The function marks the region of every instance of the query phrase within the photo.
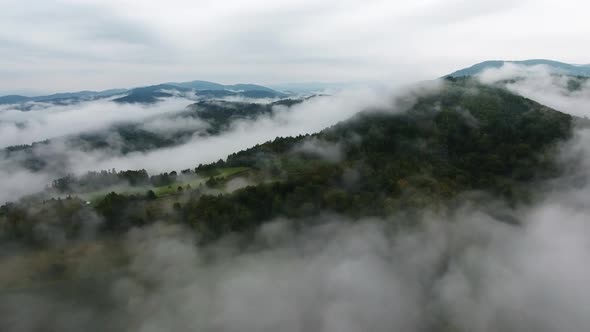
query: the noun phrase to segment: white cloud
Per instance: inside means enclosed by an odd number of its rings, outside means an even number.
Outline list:
[[[152,172],[162,172],[177,169],[192,168],[201,163],[213,162],[219,159],[223,159],[230,154],[273,139],[280,136],[284,137],[317,132],[338,122],[347,119],[354,114],[366,108],[384,106],[391,102],[389,93],[382,93],[367,89],[359,89],[351,91],[344,91],[337,95],[313,98],[303,103],[287,108],[277,111],[272,117],[265,116],[253,121],[248,120],[235,122],[229,131],[218,136],[204,137],[196,137],[188,143],[175,147],[157,150],[144,153],[133,153],[123,156],[98,156],[90,154],[77,159],[76,165],[77,173],[93,169],[138,169],[145,168]]]
[[[0,148],[13,145],[26,144],[52,138],[81,133],[86,133],[106,128],[114,124],[129,122],[138,122],[153,116],[174,112],[183,111],[191,101],[185,99],[169,98],[162,102],[148,106],[133,104],[119,104],[107,100],[93,101],[64,106],[55,106],[29,111],[22,111],[6,106],[0,108]]]
[[[50,184],[53,179],[50,174],[42,173],[35,173],[24,170],[0,170],[0,180],[2,184],[2,188],[0,191],[0,205],[8,201],[13,201],[18,198],[28,195],[36,193],[43,189],[46,185]]]
[[[589,6],[576,0],[502,1],[429,0],[402,3],[383,0],[363,1],[306,1],[230,0],[221,2],[174,0],[164,3],[157,1],[60,1],[56,3],[37,0],[28,3],[26,10],[13,0],[6,0],[0,6],[0,74],[4,79],[0,84],[0,90],[36,89],[50,91],[126,87],[158,82],[186,80],[201,78],[226,82],[247,81],[265,83],[304,81],[396,80],[413,76],[417,80],[436,77],[476,62],[489,59],[553,58],[576,63],[588,63],[584,55],[590,53],[585,38],[590,32],[584,16]]]
[[[312,155],[317,156],[327,161],[333,162],[337,162],[341,161],[343,157],[343,153],[342,148],[340,144],[334,143],[329,142],[314,138],[310,138],[298,145],[293,149],[293,152],[301,152]]]
[[[33,154],[48,162],[49,166],[32,178],[36,180],[23,185],[23,192],[8,193],[2,198],[15,200],[23,194],[32,193],[42,189],[51,180],[68,173],[83,174],[89,171],[108,170],[146,169],[150,174],[196,167],[200,163],[209,163],[225,158],[230,154],[276,138],[317,132],[347,118],[364,109],[375,107],[392,107],[391,87],[386,89],[360,88],[340,91],[331,96],[316,97],[290,107],[276,105],[274,114],[261,116],[254,120],[236,120],[227,131],[215,136],[205,136],[195,135],[188,141],[176,146],[143,152],[131,152],[124,155],[120,153],[120,137],[115,133],[107,138],[111,149],[95,151],[82,151],[67,145],[60,139],[52,140],[50,144],[37,146]],[[139,123],[141,128],[164,135],[173,134],[182,129],[203,130],[208,126],[205,122],[188,118],[164,118],[156,116],[184,110],[190,100],[173,98],[151,106],[121,105],[108,101],[96,101],[70,106],[54,106],[43,110],[24,112],[13,110],[0,111],[0,118],[5,124],[0,124],[5,130],[0,131],[0,143],[4,146],[31,142],[68,134],[85,133],[122,122]],[[23,172],[15,161],[17,157],[0,160],[0,181],[19,177]],[[331,158],[337,158],[337,150],[330,154]]]
[[[535,66],[527,66],[512,64],[508,63],[499,68],[486,70],[477,77],[484,83],[503,83],[510,91],[536,101],[542,104],[575,116],[586,117],[590,116],[590,80],[580,81],[580,85],[579,89],[572,91],[568,91],[568,83],[572,78],[566,76],[552,75],[550,68],[543,65]]]

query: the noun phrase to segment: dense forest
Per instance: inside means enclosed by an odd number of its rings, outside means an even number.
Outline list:
[[[307,218],[325,213],[336,213],[354,218],[370,216],[388,216],[427,208],[443,210],[455,204],[455,198],[477,192],[502,200],[511,205],[528,204],[537,185],[560,174],[555,152],[556,145],[572,136],[573,118],[500,88],[482,85],[468,78],[445,80],[440,91],[406,97],[390,108],[365,110],[354,117],[315,134],[280,138],[233,154],[213,164],[196,166],[194,170],[185,170],[207,179],[206,184],[190,188],[181,186],[171,195],[159,198],[152,190],[141,193],[110,192],[92,204],[77,197],[72,181],[92,182],[92,178],[111,178],[115,182],[123,180],[133,186],[174,183],[174,180],[161,179],[142,170],[135,171],[92,173],[81,179],[64,178],[53,183],[54,187],[71,195],[66,198],[29,198],[0,207],[0,224],[3,238],[20,240],[36,246],[48,243],[49,230],[64,229],[63,238],[76,239],[84,228],[84,221],[90,215],[99,215],[101,233],[118,233],[131,227],[144,225],[158,220],[189,225],[206,241],[233,232],[247,232],[264,222],[279,217]],[[216,176],[221,170],[239,167],[248,169],[247,176],[252,185],[233,191],[219,192],[230,179]],[[208,108],[203,115],[217,121],[216,116],[226,119],[243,113],[227,113],[222,109]],[[268,107],[252,105],[263,112],[269,112]]]

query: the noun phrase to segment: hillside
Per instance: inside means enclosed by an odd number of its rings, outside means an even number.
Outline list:
[[[66,104],[125,95],[115,99],[116,102],[123,103],[155,103],[161,98],[171,97],[173,94],[181,94],[191,92],[195,92],[199,97],[206,98],[215,98],[232,96],[235,97],[258,98],[283,98],[288,95],[264,86],[253,84],[239,84],[225,85],[217,83],[205,81],[192,81],[190,82],[172,82],[128,89],[112,89],[101,91],[90,91],[68,92],[39,96],[26,96],[14,95],[0,96],[0,105],[6,105],[13,104],[18,105],[31,102],[61,104]],[[27,110],[23,105],[20,108]]]
[[[111,97],[117,95],[126,93],[127,89],[108,89],[110,90],[98,91],[84,91],[74,92],[58,93],[50,95],[29,97],[25,96],[16,95],[0,96],[0,105],[5,104],[19,104],[29,102],[54,103],[58,104],[63,103],[68,103],[74,101],[85,101]]]
[[[208,179],[206,187],[185,189],[174,196],[161,201],[144,195],[111,193],[94,205],[81,204],[74,198],[69,202],[46,202],[37,214],[28,204],[41,204],[33,200],[3,206],[0,220],[8,237],[33,236],[28,241],[38,242],[28,228],[42,221],[45,214],[58,215],[59,223],[73,224],[83,210],[94,211],[105,219],[103,231],[119,231],[159,219],[189,225],[206,238],[216,238],[226,233],[246,231],[276,217],[309,217],[331,212],[358,218],[366,216],[383,216],[425,208],[443,209],[453,203],[454,198],[475,191],[506,201],[509,205],[528,204],[537,185],[560,174],[553,150],[556,144],[571,137],[572,117],[501,89],[482,85],[470,79],[446,80],[439,92],[411,96],[391,108],[366,110],[353,118],[313,135],[281,138],[231,155],[225,160],[186,171]],[[216,170],[224,167],[241,167],[250,169],[248,180],[252,185],[232,193],[208,195],[214,188],[223,188],[227,180],[216,177]]]
[[[539,59],[533,59],[531,60],[516,61],[498,60],[485,61],[467,68],[461,69],[447,75],[445,76],[456,77],[474,76],[481,73],[487,69],[496,69],[501,67],[506,64],[513,64],[525,66],[532,66],[543,65],[549,68],[552,73],[571,76],[575,76],[590,77],[590,64],[584,65],[575,65],[551,60]]]

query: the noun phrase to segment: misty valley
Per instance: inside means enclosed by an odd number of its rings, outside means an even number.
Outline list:
[[[288,90],[252,84],[221,84],[205,81],[166,83],[135,88],[65,93],[33,97],[10,95],[0,98],[0,331],[311,331],[586,331],[590,326],[587,258],[590,251],[589,205],[590,121],[587,117],[590,100],[590,67],[545,60],[523,61],[487,61],[436,79],[398,84]]]

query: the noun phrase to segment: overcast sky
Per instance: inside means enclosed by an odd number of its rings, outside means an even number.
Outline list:
[[[248,82],[265,84],[295,82],[328,82],[420,80],[440,76],[457,69],[488,59],[509,59],[548,58],[573,63],[590,63],[590,25],[587,19],[590,3],[583,0],[421,0],[405,1],[383,0],[168,0],[164,1],[138,0],[0,0],[0,94],[16,92],[51,92],[136,86],[168,81],[209,80],[225,83]]]

